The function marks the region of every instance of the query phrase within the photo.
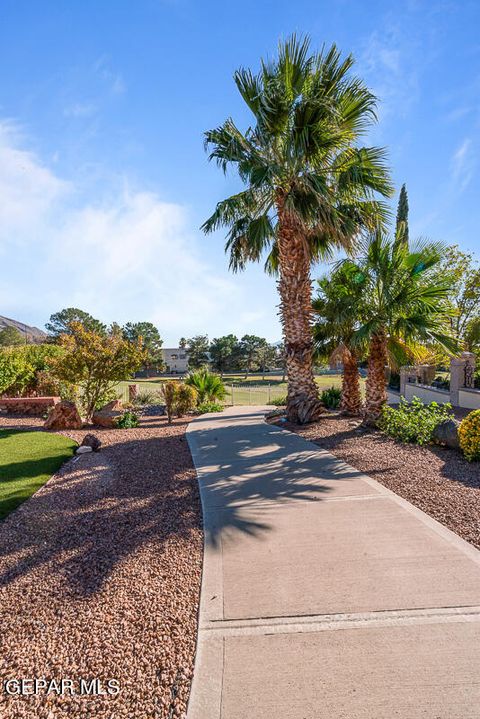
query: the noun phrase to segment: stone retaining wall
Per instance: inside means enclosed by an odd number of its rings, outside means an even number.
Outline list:
[[[0,410],[5,410],[9,414],[24,414],[34,416],[42,416],[52,407],[61,401],[60,397],[37,397],[15,398],[0,398]]]

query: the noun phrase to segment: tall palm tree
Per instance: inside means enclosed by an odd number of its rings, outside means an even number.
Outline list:
[[[318,283],[319,292],[312,304],[314,315],[313,334],[315,353],[318,358],[324,360],[340,359],[342,363],[342,395],[340,407],[343,413],[350,415],[359,415],[362,404],[358,366],[359,350],[352,340],[360,319],[358,308],[361,302],[362,284],[357,281],[356,272],[351,264],[342,264],[328,277],[321,278]]]
[[[365,423],[375,425],[387,400],[385,381],[385,368],[388,363],[402,364],[410,360],[418,342],[439,346],[449,351],[456,351],[458,347],[451,334],[449,320],[453,311],[448,300],[450,289],[448,282],[442,281],[437,274],[444,247],[440,244],[429,244],[420,242],[410,250],[407,244],[388,239],[379,229],[371,238],[369,243],[364,245],[358,261],[346,261],[351,272],[356,272],[359,284],[362,288],[362,297],[359,312],[360,322],[352,338],[352,346],[363,347],[368,346],[368,373],[366,387]]]
[[[233,165],[246,189],[218,203],[214,212],[202,227],[208,233],[222,227],[228,228],[226,249],[230,254],[230,267],[234,272],[243,269],[248,261],[259,261],[267,251],[266,269],[278,276],[281,316],[286,352],[288,383],[287,415],[292,422],[313,421],[322,412],[312,362],[310,267],[312,263],[328,256],[334,248],[350,248],[359,234],[386,219],[386,209],[376,195],[390,196],[392,190],[385,162],[384,150],[373,147],[358,147],[358,140],[375,119],[376,99],[360,79],[349,74],[354,61],[351,55],[343,59],[335,46],[310,55],[308,38],[300,39],[294,36],[279,45],[278,56],[274,61],[263,62],[257,76],[247,69],[239,69],[234,76],[239,92],[253,115],[254,124],[243,133],[230,118],[217,128],[206,133],[205,142],[210,155],[224,171]]]

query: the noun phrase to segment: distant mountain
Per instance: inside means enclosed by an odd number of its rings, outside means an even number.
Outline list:
[[[47,336],[45,332],[36,327],[33,327],[12,319],[0,315],[0,331],[7,327],[14,327],[25,337],[26,343],[40,343],[45,341]]]

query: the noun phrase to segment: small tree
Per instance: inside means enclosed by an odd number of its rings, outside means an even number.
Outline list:
[[[17,328],[13,326],[8,326],[0,331],[0,346],[17,346],[26,344],[25,338]]]
[[[103,399],[109,396],[119,381],[127,380],[145,361],[145,353],[140,342],[130,342],[116,335],[103,335],[87,329],[80,322],[72,322],[69,327],[70,333],[61,335],[58,341],[64,350],[63,354],[52,362],[52,371],[59,379],[79,386],[82,401],[87,421],[92,418],[93,413]]]

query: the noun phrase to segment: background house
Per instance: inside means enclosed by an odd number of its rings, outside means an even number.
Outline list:
[[[188,369],[188,355],[186,350],[181,348],[162,348],[163,359],[165,364],[165,373],[174,374],[179,374],[186,373]]]

